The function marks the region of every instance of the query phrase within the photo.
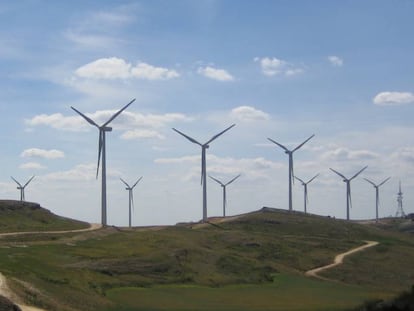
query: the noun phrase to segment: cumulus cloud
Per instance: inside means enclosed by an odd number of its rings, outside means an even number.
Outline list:
[[[263,74],[269,76],[283,75],[287,76],[291,76],[301,74],[305,71],[303,69],[290,63],[280,59],[274,57],[272,58],[267,57],[261,58],[255,57],[254,61],[259,63]]]
[[[414,94],[409,92],[381,92],[376,95],[373,100],[374,104],[382,106],[390,106],[408,104],[414,103]]]
[[[154,130],[141,129],[137,129],[135,130],[131,130],[124,132],[121,136],[122,139],[128,140],[139,139],[154,138],[161,139],[165,139],[165,136]]]
[[[344,63],[343,59],[337,56],[330,56],[329,55],[328,60],[332,66],[337,67],[342,67]]]
[[[219,69],[208,66],[204,67],[199,67],[197,71],[199,74],[211,79],[213,79],[219,81],[233,81],[234,77],[225,70],[223,69]]]
[[[379,154],[372,152],[368,150],[350,150],[346,148],[338,147],[340,148],[333,149],[324,153],[321,157],[325,160],[343,161],[346,160],[368,160],[375,159],[379,158]]]
[[[36,162],[29,162],[22,164],[18,167],[21,169],[31,169],[35,170],[40,169],[45,169],[46,167]]]
[[[409,163],[414,164],[414,147],[402,147],[404,148],[400,148],[394,152],[391,156],[392,159],[399,161],[404,161]]]
[[[265,121],[270,119],[270,118],[269,114],[250,106],[240,106],[231,110],[230,115],[231,117],[236,119],[240,121],[244,121],[248,122],[255,121]]]
[[[48,159],[54,159],[63,158],[64,156],[64,152],[54,149],[48,150],[36,148],[31,148],[23,151],[20,156],[23,157],[38,157]]]
[[[152,114],[144,114],[126,111],[124,111],[111,123],[116,129],[125,130],[132,130],[138,128],[141,130],[148,130],[160,128],[174,122],[188,122],[193,120],[192,118],[180,113]],[[93,128],[81,117],[76,115],[74,116],[64,116],[60,113],[48,115],[42,114],[29,119],[25,119],[25,123],[30,126],[49,126],[53,128],[61,130],[80,131],[87,130]],[[117,110],[102,110],[91,114],[86,112],[85,115],[94,120],[98,124],[102,124],[117,112]]]
[[[124,59],[113,57],[109,58],[103,58],[96,60],[81,67],[76,70],[75,73],[78,77],[94,79],[127,79],[134,78],[150,80],[166,80],[179,77],[179,73],[174,70],[161,67],[156,67],[140,61],[135,67],[131,63],[127,63]]]

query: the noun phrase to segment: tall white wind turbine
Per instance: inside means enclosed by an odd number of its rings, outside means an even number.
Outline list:
[[[287,149],[285,146],[277,142],[270,138],[268,138],[268,140],[285,150],[285,152],[289,157],[289,211],[293,211],[292,204],[292,182],[294,182],[293,158],[293,153],[299,149],[307,142],[316,135],[313,134],[307,139],[295,148],[292,150]]]
[[[301,182],[302,186],[304,186],[304,212],[307,213],[308,194],[307,188],[308,184],[312,182],[315,178],[319,176],[319,174],[316,175],[306,182],[296,176],[294,177]]]
[[[99,130],[98,156],[98,162],[97,167],[96,178],[98,178],[99,167],[101,158],[102,158],[101,176],[102,180],[101,201],[101,219],[102,226],[107,226],[107,211],[106,188],[106,132],[112,131],[112,127],[108,127],[109,123],[113,121],[120,114],[130,105],[136,100],[134,99],[126,105],[112,116],[107,122],[100,126],[91,119],[73,107],[70,107],[81,116],[89,123],[94,126]]]
[[[389,177],[387,178],[377,185],[372,181],[366,178],[364,178],[365,180],[371,184],[372,184],[375,189],[376,193],[376,222],[378,222],[379,215],[378,209],[379,211],[379,187],[386,183],[391,177]]]
[[[224,184],[224,183],[217,179],[209,175],[210,178],[215,181],[219,184],[220,184],[223,190],[223,217],[226,217],[227,196],[226,195],[226,187],[233,182],[242,175],[240,174],[239,174],[228,182]]]
[[[33,180],[35,176],[34,175],[23,185],[21,185],[15,178],[11,176],[12,180],[14,180],[17,184],[18,185],[17,189],[20,190],[20,201],[25,201],[25,187]]]
[[[125,181],[121,178],[120,179],[126,186],[126,188],[124,189],[128,190],[129,194],[129,227],[131,227],[131,209],[135,208],[134,207],[133,190],[135,187],[143,177],[140,177],[133,185],[132,187]]]
[[[350,218],[349,215],[350,209],[348,208],[352,207],[351,192],[350,182],[366,169],[369,166],[366,166],[363,168],[350,178],[348,179],[342,174],[335,170],[331,168],[329,169],[338,175],[343,178],[343,182],[347,183],[346,184],[346,191],[347,205],[346,203],[347,211],[347,220],[351,219]]]
[[[196,140],[185,134],[174,128],[173,129],[174,131],[188,139],[191,142],[200,146],[202,151],[201,158],[201,183],[203,187],[203,222],[207,222],[207,194],[206,171],[206,149],[208,149],[210,143],[229,130],[236,125],[234,124],[232,125],[221,132],[215,135],[209,140],[206,143],[202,144]]]

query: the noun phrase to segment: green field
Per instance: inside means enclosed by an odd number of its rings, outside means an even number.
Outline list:
[[[244,215],[227,222],[217,222],[213,225],[183,224],[176,226],[123,229],[109,227],[91,232],[63,234],[35,234],[11,237],[1,237],[0,242],[0,271],[9,278],[11,287],[29,303],[51,310],[113,311],[118,310],[324,310],[343,310],[350,309],[368,300],[388,298],[410,288],[414,283],[414,242],[411,234],[399,232],[401,227],[407,228],[407,222],[392,220],[380,226],[366,225],[299,213],[268,209],[264,209],[257,212]],[[305,277],[304,272],[312,268],[330,263],[337,254],[363,244],[365,239],[381,242],[378,246],[356,254],[346,259],[343,265],[323,274],[336,281],[321,281]]]

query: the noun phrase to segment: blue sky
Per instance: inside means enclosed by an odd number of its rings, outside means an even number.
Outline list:
[[[200,148],[172,131],[174,127],[202,142],[234,123],[235,127],[211,144],[207,159],[207,173],[224,181],[243,175],[228,188],[228,214],[245,213],[266,206],[287,208],[288,160],[282,149],[267,141],[268,136],[291,149],[314,133],[314,138],[294,154],[295,174],[304,180],[321,173],[309,186],[309,212],[345,218],[345,184],[328,167],[350,176],[367,164],[369,169],[352,182],[353,205],[351,219],[374,218],[375,190],[362,177],[379,182],[391,175],[391,180],[381,187],[381,217],[395,214],[398,180],[402,180],[405,212],[413,212],[414,158],[413,116],[414,110],[413,63],[414,45],[412,38],[414,2],[410,1],[70,1],[17,1],[0,1],[0,111],[3,117],[0,188],[1,198],[18,199],[18,192],[10,175],[22,181],[37,175],[26,191],[27,200],[38,202],[55,213],[92,222],[100,222],[100,180],[95,179],[98,132],[70,109],[72,105],[102,124],[115,112],[135,97],[135,102],[112,123],[113,131],[107,135],[108,203],[108,223],[126,226],[128,194],[119,178],[131,183],[141,176],[145,176],[135,190],[135,209],[133,223],[138,225],[171,224],[181,221],[193,221],[201,219]],[[208,183],[208,216],[221,214],[221,188],[211,179]],[[299,182],[294,184],[294,210],[303,210],[303,189]]]

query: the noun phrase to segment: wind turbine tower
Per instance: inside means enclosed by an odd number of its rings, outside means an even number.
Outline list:
[[[401,189],[401,180],[399,183],[399,192],[397,194],[397,200],[398,204],[397,211],[395,217],[399,217],[402,218],[406,216],[406,215],[403,209],[403,193]]]
[[[303,146],[303,145],[316,135],[312,134],[314,135],[311,136],[295,148],[292,150],[287,149],[285,146],[277,142],[270,138],[268,138],[268,140],[285,150],[285,152],[289,157],[289,211],[293,211],[292,204],[292,184],[294,181],[293,160],[293,153]]]
[[[343,178],[343,182],[347,183],[346,184],[346,198],[347,216],[347,220],[351,219],[350,218],[349,213],[350,215],[350,207],[352,207],[351,192],[350,182],[366,169],[369,166],[365,166],[364,168],[359,171],[349,179],[337,171],[331,168],[329,169],[338,175]]]
[[[91,119],[73,107],[70,107],[81,116],[89,123],[94,126],[99,130],[98,156],[98,162],[97,167],[96,178],[98,178],[98,175],[101,158],[102,158],[101,176],[102,180],[101,201],[101,220],[102,226],[107,226],[107,216],[106,181],[106,132],[112,131],[112,127],[108,127],[109,123],[113,121],[120,114],[130,105],[136,100],[134,99],[126,105],[112,116],[107,122],[100,126]]]
[[[124,189],[128,190],[129,194],[129,227],[131,227],[131,209],[135,208],[134,207],[133,190],[135,187],[139,182],[142,178],[141,176],[133,185],[132,187],[125,181],[121,178],[120,179],[126,186],[126,188]]]
[[[24,192],[27,185],[33,180],[35,176],[34,175],[23,185],[21,185],[15,178],[11,176],[12,180],[14,180],[17,184],[18,185],[17,189],[20,190],[20,201],[25,201],[25,192]]]
[[[383,181],[377,185],[378,184],[376,184],[370,180],[366,178],[364,178],[365,180],[371,184],[372,184],[375,189],[376,193],[376,222],[378,222],[379,215],[378,217],[379,211],[378,213],[379,205],[379,187],[383,185],[385,183],[391,178],[389,177]]]
[[[201,158],[201,183],[203,187],[203,217],[202,221],[205,222],[207,221],[207,194],[206,171],[206,151],[209,147],[209,144],[230,129],[236,125],[234,124],[232,125],[221,132],[215,135],[209,140],[205,143],[203,144],[199,142],[191,137],[185,134],[174,128],[172,129],[176,132],[186,138],[191,142],[200,146],[202,151]]]
[[[223,217],[226,217],[226,210],[227,202],[226,191],[226,187],[233,182],[242,175],[240,174],[239,174],[231,180],[225,184],[223,183],[219,180],[209,175],[210,178],[215,181],[219,184],[220,184],[223,190]]]
[[[295,176],[295,178],[301,182],[302,186],[304,186],[304,211],[305,215],[307,212],[308,194],[307,188],[308,184],[312,182],[315,178],[319,176],[319,174],[316,175],[306,182],[305,182],[301,179]]]

